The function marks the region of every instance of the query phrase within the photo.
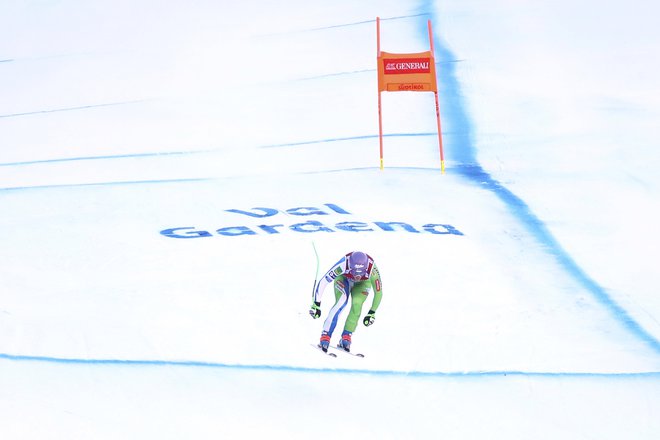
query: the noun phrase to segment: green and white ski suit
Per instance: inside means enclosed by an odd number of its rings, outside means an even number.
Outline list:
[[[351,304],[349,313],[345,323],[344,330],[354,332],[357,326],[361,313],[363,305],[368,296],[373,293],[373,297],[370,311],[375,312],[381,303],[382,295],[382,284],[379,270],[371,257],[367,255],[368,259],[367,271],[363,279],[356,280],[348,270],[348,259],[352,252],[343,257],[329,270],[325,274],[317,284],[314,293],[314,301],[320,303],[325,289],[329,284],[334,283],[335,303],[328,313],[322,329],[331,336],[336,327],[338,319],[350,300]]]

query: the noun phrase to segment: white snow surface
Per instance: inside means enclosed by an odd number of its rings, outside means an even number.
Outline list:
[[[658,123],[660,119],[660,34],[656,25],[658,2],[473,0],[453,1],[131,1],[28,0],[0,2],[0,439],[169,439],[242,438],[335,439],[341,437],[399,439],[660,439],[660,202]],[[366,357],[329,357],[314,348],[323,323],[308,316],[314,279],[352,249],[373,255],[383,276],[383,300],[372,327],[357,327],[352,348]],[[419,52],[429,49],[427,21],[433,25],[446,171],[441,173],[433,93],[383,93],[384,171],[379,168],[375,17],[381,17],[381,49],[390,52]],[[322,301],[323,319],[334,301],[328,288]]]

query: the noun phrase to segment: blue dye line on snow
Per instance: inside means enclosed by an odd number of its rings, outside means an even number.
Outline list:
[[[92,156],[48,159],[28,161],[4,163],[0,163],[0,167],[15,166],[22,166],[29,165],[53,163],[98,160],[111,160],[115,159],[138,158],[163,156],[184,155],[197,154],[210,152],[210,150],[200,151],[159,152],[153,153],[141,153],[118,155]]]
[[[588,291],[620,322],[633,334],[643,341],[657,353],[660,353],[660,342],[631,317],[627,311],[613,300],[601,286],[585,272],[553,236],[542,221],[532,211],[526,203],[485,171],[478,162],[473,137],[474,129],[461,94],[461,87],[456,75],[456,66],[449,62],[438,74],[442,116],[455,133],[447,147],[448,156],[458,163],[451,171],[473,184],[490,191],[504,202],[514,216],[519,219],[531,234],[548,249],[560,266],[574,279]],[[434,40],[435,58],[453,60],[457,57],[439,40],[436,33]],[[423,10],[432,11],[432,1],[423,0]],[[425,31],[424,38],[428,40],[426,21],[422,27]]]
[[[25,116],[31,116],[41,114],[64,112],[97,108],[115,106],[132,104],[139,103],[146,101],[147,100],[136,100],[132,101],[127,101],[111,103],[95,104],[73,107],[62,108],[45,110],[39,110],[27,112],[19,113],[4,114],[0,114],[0,118],[9,118]]]
[[[370,139],[378,138],[378,135],[361,135],[359,136],[332,138],[297,142],[293,143],[288,143],[265,145],[259,148],[273,148],[295,146],[308,145],[322,143],[327,143],[348,141]],[[385,134],[382,137],[414,137],[437,136],[437,133],[407,133]]]
[[[366,69],[351,71],[339,72],[326,74],[307,77],[297,78],[293,81],[303,81],[321,79],[333,77],[344,76],[366,73],[374,73],[378,70],[375,68],[371,69]],[[456,63],[464,60],[452,60],[450,61],[443,61],[441,62],[437,61],[434,63],[437,67],[448,63]]]
[[[98,182],[84,183],[62,184],[44,185],[34,186],[16,187],[0,188],[0,191],[9,192],[13,191],[36,190],[59,188],[91,187],[112,186],[147,184],[177,183],[198,182],[217,180],[213,178],[182,178],[180,179],[164,179],[150,180],[128,181]]]
[[[212,153],[221,150],[209,150],[200,150],[169,152],[139,153],[118,155],[90,156],[66,158],[59,158],[16,162],[0,163],[0,167],[21,166],[40,164],[68,162],[96,160],[107,160],[170,156],[181,155],[192,155]],[[266,145],[260,146],[257,148],[276,148],[337,142],[378,138],[378,135],[362,135],[360,136],[322,139]],[[384,134],[383,137],[414,137],[437,136],[437,133],[395,133],[391,134]]]
[[[213,177],[207,178],[192,178],[170,179],[127,181],[96,182],[86,183],[81,183],[61,184],[0,188],[0,192],[22,191],[33,190],[54,189],[84,187],[120,186],[125,185],[155,184],[215,181],[228,178]],[[368,167],[340,168],[315,171],[301,171],[294,174],[310,175],[317,174],[342,173],[356,171],[379,170],[379,166],[370,166]],[[439,172],[437,167],[400,167],[392,166],[387,168],[390,169],[426,171],[435,173]],[[230,178],[236,178],[242,176],[231,176]]]
[[[309,29],[309,31],[314,31],[345,27],[375,23],[377,19],[372,19],[355,22],[335,25]],[[415,18],[422,16],[428,16],[429,14],[425,12],[416,14],[399,16],[390,17],[386,17],[379,19],[382,21],[388,21]]]
[[[660,371],[631,372],[541,372],[512,370],[508,371],[461,371],[457,372],[425,371],[379,370],[344,368],[319,368],[261,364],[250,365],[195,361],[139,360],[63,358],[42,356],[27,356],[4,354],[0,354],[0,359],[12,361],[54,363],[68,365],[122,366],[169,367],[206,368],[242,370],[261,370],[285,372],[352,374],[361,374],[377,376],[412,377],[447,377],[451,378],[476,377],[505,377],[509,376],[563,378],[579,377],[606,378],[660,378]]]
[[[256,37],[269,37],[277,35],[287,35],[291,34],[300,33],[313,32],[347,27],[364,25],[374,23],[376,22],[375,18],[372,19],[359,21],[355,22],[345,23],[314,28],[303,29],[295,31],[291,31],[274,33],[259,35]],[[421,14],[405,15],[401,16],[385,17],[381,17],[380,20],[383,21],[402,20],[414,18],[425,15],[429,15],[426,13],[419,13]]]
[[[350,71],[330,73],[326,74],[307,77],[296,78],[292,81],[304,81],[320,79],[335,77],[352,75],[364,73],[372,73],[376,71],[376,69],[364,69],[360,70]]]

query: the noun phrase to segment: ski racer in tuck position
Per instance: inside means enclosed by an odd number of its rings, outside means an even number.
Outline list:
[[[334,283],[335,303],[324,322],[323,329],[319,345],[323,351],[327,352],[329,345],[339,317],[350,300],[351,304],[338,347],[346,351],[350,351],[352,333],[355,331],[360,317],[363,305],[369,294],[373,292],[373,300],[369,311],[362,321],[365,326],[371,326],[375,320],[375,314],[380,304],[382,297],[382,285],[379,271],[372,257],[363,252],[355,251],[345,255],[329,270],[325,274],[315,286],[313,301],[309,313],[315,320],[321,316],[321,300],[325,289],[330,283]]]

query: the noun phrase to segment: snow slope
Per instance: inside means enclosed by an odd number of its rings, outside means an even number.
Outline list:
[[[513,0],[450,2],[285,2],[99,2],[33,1],[0,4],[0,390],[0,434],[5,438],[201,438],[216,437],[333,438],[346,434],[399,438],[656,438],[660,432],[660,303],[656,294],[660,179],[655,174],[658,103],[658,33],[650,29],[654,3],[537,2],[533,5]],[[359,248],[372,254],[383,273],[384,298],[374,326],[355,331],[354,348],[367,356],[328,358],[309,345],[318,340],[322,323],[307,316],[313,281],[345,252]],[[440,174],[432,95],[383,94],[385,171],[378,168],[374,17],[381,16],[383,50],[400,53],[427,50],[426,21],[433,21],[448,173]],[[324,318],[333,301],[327,291],[322,304]]]

